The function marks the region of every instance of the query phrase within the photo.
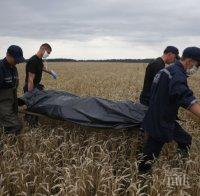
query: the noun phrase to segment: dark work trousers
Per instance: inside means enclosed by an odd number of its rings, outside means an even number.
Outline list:
[[[0,127],[3,127],[5,135],[6,134],[19,134],[22,128],[22,126],[18,118],[18,109],[17,96],[17,92],[16,88],[11,88],[7,89],[0,89]]]
[[[159,141],[149,135],[148,136],[147,140],[144,145],[142,154],[143,156],[140,163],[138,168],[140,173],[145,173],[150,171],[152,166],[152,160],[153,162],[154,158],[158,158],[162,149],[162,148],[166,142],[162,141]],[[176,128],[174,131],[174,138],[173,136],[174,141],[176,141],[178,145],[178,149],[181,154],[182,155],[187,154],[189,149],[191,145],[192,138],[177,122],[176,127]]]

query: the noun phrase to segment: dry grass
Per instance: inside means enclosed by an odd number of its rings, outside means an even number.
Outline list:
[[[0,154],[0,195],[49,195],[90,196],[97,195],[97,196],[126,195],[144,195],[141,190],[147,186],[148,195],[192,195],[196,196],[200,195],[200,157],[199,153],[200,147],[200,128],[199,123],[194,121],[195,120],[182,110],[179,116],[188,122],[182,122],[183,127],[190,132],[193,137],[193,143],[190,153],[190,157],[185,163],[176,156],[176,143],[171,143],[166,145],[163,150],[160,159],[155,165],[152,176],[146,176],[147,182],[142,182],[142,177],[137,175],[137,169],[136,148],[138,144],[137,130],[128,131],[124,130],[119,131],[113,130],[102,130],[88,129],[74,125],[57,123],[53,121],[48,125],[44,122],[43,127],[31,129],[25,126],[23,134],[17,137],[1,135],[1,139],[4,143],[4,147]],[[49,65],[58,72],[59,76],[57,81],[53,80],[46,74],[43,81],[47,89],[60,89],[83,96],[97,96],[110,99],[121,100],[128,99],[137,100],[143,83],[144,72],[146,65],[140,64],[104,63],[58,63]],[[199,83],[200,77],[198,73],[190,80],[190,84],[193,88],[196,95],[200,98],[200,92]],[[19,70],[21,79],[20,83],[19,94],[22,92],[22,87],[24,79],[24,65],[20,65]],[[174,174],[179,177],[174,179]],[[178,179],[178,185],[174,180]]]

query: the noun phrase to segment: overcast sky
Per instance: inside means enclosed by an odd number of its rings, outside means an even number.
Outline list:
[[[23,49],[25,58],[28,58],[35,53],[42,43],[48,42],[52,45],[53,51],[50,57],[55,58],[63,57],[64,58],[87,59],[118,58],[144,58],[160,56],[167,45],[174,45],[178,47],[181,53],[184,48],[188,46],[199,46],[200,34],[200,4],[198,0],[183,0],[179,1],[169,0],[161,1],[163,0],[54,0],[1,0],[0,7],[0,57],[2,58],[5,54],[7,47],[12,44],[20,45]]]

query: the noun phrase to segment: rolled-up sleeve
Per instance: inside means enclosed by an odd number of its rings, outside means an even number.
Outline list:
[[[186,81],[177,81],[173,83],[172,83],[169,90],[170,90],[170,96],[173,101],[176,101],[177,104],[182,107],[186,109],[189,109],[193,104],[197,102],[197,100],[193,94],[193,91],[189,89],[189,88]]]

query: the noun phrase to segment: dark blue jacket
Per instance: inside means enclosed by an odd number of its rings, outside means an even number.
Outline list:
[[[5,57],[3,60],[0,60],[0,90],[5,89],[16,88],[18,85],[18,72],[16,67],[14,66],[9,65],[9,64],[6,59]]]
[[[196,98],[193,96],[193,92],[189,89],[187,81],[187,76],[182,64],[179,61],[174,64],[166,68],[161,70],[155,77],[152,86],[151,92],[150,105],[142,124],[142,128],[147,132],[154,138],[160,141],[168,142],[173,140],[173,132],[176,126],[176,119],[178,112],[179,107],[182,107],[186,109],[190,108],[191,105],[196,102]]]

